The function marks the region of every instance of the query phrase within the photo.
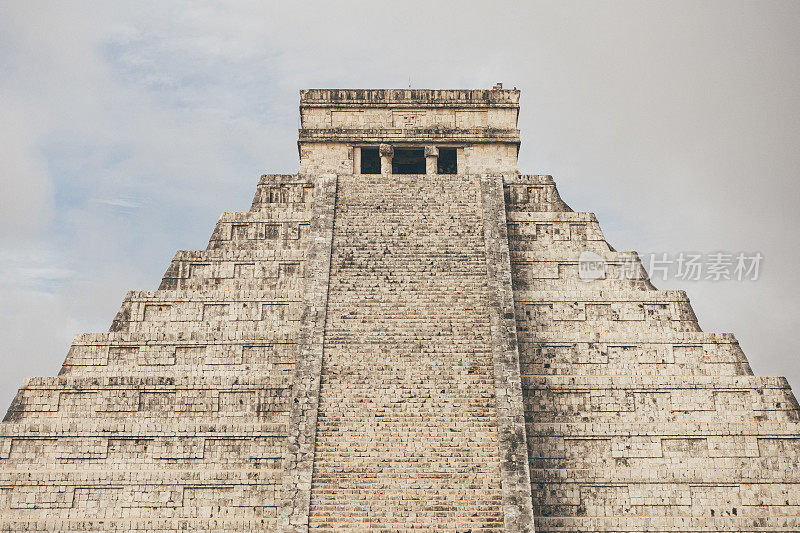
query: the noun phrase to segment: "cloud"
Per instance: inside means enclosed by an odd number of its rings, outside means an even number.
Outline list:
[[[140,202],[124,199],[101,199],[95,198],[91,200],[100,204],[108,205],[114,207],[118,207],[130,209],[137,209],[142,207],[142,204]]]
[[[736,332],[757,372],[787,375],[800,386],[800,369],[791,356],[800,305],[794,278],[800,255],[796,237],[800,127],[796,88],[800,83],[800,38],[794,28],[800,9],[797,3],[697,2],[592,4],[571,2],[403,3],[389,11],[375,2],[309,3],[183,2],[0,4],[0,218],[0,257],[18,257],[1,271],[7,281],[0,285],[0,356],[9,362],[0,384],[0,403],[7,403],[24,375],[55,373],[73,334],[106,329],[126,289],[153,288],[176,249],[204,248],[220,211],[247,210],[259,173],[292,172],[297,168],[298,89],[310,87],[404,87],[411,76],[415,87],[489,87],[498,80],[522,88],[522,170],[554,174],[565,199],[576,209],[595,211],[616,248],[663,252],[694,250],[763,251],[765,258],[763,278],[754,284],[671,284],[688,290],[705,329]]]
[[[51,217],[53,184],[42,161],[37,143],[40,133],[31,121],[26,104],[15,101],[0,100],[0,178],[0,237],[4,240],[20,240],[35,234],[48,223]]]

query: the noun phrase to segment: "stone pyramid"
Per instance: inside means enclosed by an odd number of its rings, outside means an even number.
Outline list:
[[[519,91],[493,90],[302,90],[299,174],[261,176],[250,212],[223,214],[205,251],[178,251],[157,290],[129,292],[108,332],[76,336],[59,376],[25,380],[0,427],[0,531],[428,531],[446,532],[617,531],[800,531],[800,410],[785,379],[754,376],[733,335],[702,332],[684,292],[655,290],[634,253],[616,252],[605,240],[594,214],[573,212],[561,199],[550,175],[521,175],[517,169]],[[579,277],[580,255],[589,251],[602,260],[607,274],[587,284]]]

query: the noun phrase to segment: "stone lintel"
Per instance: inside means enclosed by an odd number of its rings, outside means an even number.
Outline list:
[[[318,177],[314,200],[306,261],[305,288],[301,326],[298,337],[298,357],[295,368],[291,409],[285,456],[277,530],[283,533],[308,532],[308,521],[314,460],[325,323],[326,319],[335,207],[337,191],[337,176],[328,174]]]
[[[534,529],[529,465],[515,318],[508,237],[507,233],[502,175],[481,175],[481,181],[488,288],[489,313],[494,366],[503,507],[505,531],[509,533],[532,533]]]

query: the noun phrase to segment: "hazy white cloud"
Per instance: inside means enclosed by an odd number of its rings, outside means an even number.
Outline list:
[[[49,176],[37,143],[41,134],[31,122],[25,104],[20,102],[0,100],[0,169],[0,237],[4,240],[19,240],[31,237],[48,223],[51,217],[52,197],[52,182]]]
[[[761,251],[765,257],[762,279],[751,283],[663,283],[688,290],[705,329],[736,332],[757,372],[786,375],[800,385],[800,369],[795,360],[794,324],[800,319],[799,293],[793,281],[800,254],[795,228],[799,225],[800,103],[797,99],[800,7],[796,2],[653,2],[403,3],[387,11],[381,3],[143,2],[18,3],[0,3],[0,261],[10,258],[0,271],[0,355],[7,365],[0,381],[0,403],[6,405],[23,376],[56,372],[74,333],[106,330],[126,289],[153,288],[176,249],[204,248],[220,211],[247,210],[259,173],[297,170],[298,89],[310,87],[404,87],[410,78],[415,87],[490,87],[496,80],[522,89],[520,169],[554,174],[565,199],[576,209],[595,211],[616,248],[646,251]]]
[[[108,205],[114,207],[126,208],[131,209],[137,209],[143,206],[141,203],[133,200],[117,198],[118,199],[100,199],[96,198],[92,201],[102,204]]]

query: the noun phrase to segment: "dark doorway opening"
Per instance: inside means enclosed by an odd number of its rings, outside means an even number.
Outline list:
[[[457,148],[439,148],[439,152],[437,168],[437,174],[457,174]]]
[[[373,148],[365,147],[361,147],[361,174],[380,174],[380,159],[378,149],[377,147]]]
[[[392,174],[426,174],[426,162],[423,148],[395,148],[392,160]]]

